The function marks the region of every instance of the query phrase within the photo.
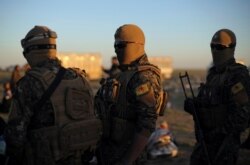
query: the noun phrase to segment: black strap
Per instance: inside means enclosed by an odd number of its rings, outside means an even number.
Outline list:
[[[35,104],[34,108],[36,109],[40,109],[47,99],[50,98],[53,93],[57,87],[60,83],[64,74],[65,74],[66,70],[65,68],[61,67],[58,72],[55,78],[51,84],[48,88],[44,93],[39,101]]]
[[[42,45],[32,45],[26,48],[25,49],[25,53],[29,53],[31,50],[35,50],[48,49],[56,49],[56,44],[44,44]]]

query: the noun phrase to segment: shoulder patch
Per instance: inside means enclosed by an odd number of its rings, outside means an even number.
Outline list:
[[[244,87],[242,83],[240,82],[239,82],[234,85],[233,86],[231,89],[231,92],[234,94],[236,94],[245,89],[244,88]]]
[[[135,89],[135,92],[137,96],[139,96],[145,94],[149,92],[149,88],[148,83],[143,83],[145,84],[142,84]]]

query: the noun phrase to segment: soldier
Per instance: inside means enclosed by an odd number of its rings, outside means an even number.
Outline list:
[[[23,49],[23,54],[31,68],[18,83],[16,93],[14,94],[9,119],[5,133],[5,138],[7,145],[7,154],[10,158],[9,160],[10,164],[39,165],[62,165],[60,164],[76,165],[85,164],[85,158],[88,154],[87,151],[92,151],[99,137],[99,129],[101,125],[99,120],[95,118],[93,108],[93,93],[83,71],[71,68],[67,69],[62,67],[60,62],[56,56],[56,43],[57,33],[44,26],[36,26],[28,32],[26,36],[21,42]]]
[[[115,40],[114,46],[118,59],[120,65],[121,73],[115,77],[108,78],[101,82],[102,86],[98,91],[95,98],[96,109],[103,125],[103,135],[98,148],[98,162],[103,165],[116,165],[120,164],[129,165],[134,164],[142,152],[151,134],[155,129],[156,120],[158,115],[158,111],[162,109],[164,110],[165,102],[162,88],[159,68],[150,64],[144,50],[145,40],[144,33],[138,26],[131,24],[126,24],[118,28],[114,36]]]
[[[250,79],[247,68],[243,65],[239,64],[235,62],[234,53],[236,45],[236,35],[230,30],[226,29],[222,29],[217,31],[212,38],[210,45],[213,59],[213,66],[209,69],[205,84],[201,84],[198,95],[195,99],[186,99],[185,102],[184,109],[193,115],[193,106],[197,111],[198,118],[204,137],[204,142],[206,146],[202,148],[202,141],[198,140],[191,156],[190,163],[192,165],[198,165],[202,164],[205,165],[209,164],[206,155],[205,149],[206,147],[209,159],[212,165],[235,165],[237,161],[238,153],[240,145],[240,134],[247,128],[250,115],[250,104],[249,100],[250,96]],[[196,134],[197,139],[201,139],[197,129],[197,122],[195,122]]]
[[[10,82],[8,82],[8,81],[4,83],[3,86],[3,95],[2,102],[0,104],[0,112],[8,113],[9,111],[12,99],[12,92]]]
[[[21,78],[22,77],[20,71],[20,66],[19,65],[15,65],[14,70],[12,72],[10,82],[12,93],[14,93],[16,86],[17,83]]]
[[[109,75],[109,77],[114,77],[118,74],[120,73],[119,64],[119,62],[116,56],[113,56],[111,62],[112,64],[110,69],[104,69],[103,67],[103,71]]]

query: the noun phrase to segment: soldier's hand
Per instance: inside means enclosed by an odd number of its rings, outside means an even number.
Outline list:
[[[188,98],[186,100],[185,98],[184,105],[184,110],[192,115],[193,113],[193,108],[196,108],[194,107],[195,105],[196,104],[194,99]]]

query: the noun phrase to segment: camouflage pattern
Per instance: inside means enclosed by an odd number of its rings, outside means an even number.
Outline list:
[[[33,130],[48,127],[53,126],[55,121],[54,117],[54,113],[53,109],[52,104],[49,99],[45,102],[43,106],[38,111],[32,108],[42,96],[45,90],[41,82],[36,79],[28,74],[27,74],[18,82],[16,91],[13,97],[13,102],[11,106],[11,111],[10,113],[7,127],[5,131],[5,137],[7,145],[7,153],[10,157],[10,162],[15,160],[19,165],[21,161],[23,164],[27,164],[24,155],[27,151],[25,150],[27,142],[29,142],[28,134]],[[40,63],[37,67],[46,68],[52,72],[57,73],[61,66],[60,61],[56,59],[57,60],[50,60]],[[81,74],[85,72],[77,73],[72,69],[68,69],[64,75],[63,79],[69,80],[75,78]],[[73,157],[57,162],[50,162],[50,164],[75,164]]]
[[[125,154],[128,150],[136,133],[141,133],[146,135],[144,136],[149,136],[155,129],[156,122],[157,116],[156,110],[159,105],[159,98],[160,100],[159,92],[162,90],[160,77],[151,70],[148,69],[140,72],[136,72],[134,76],[129,80],[125,93],[124,93],[120,87],[119,96],[126,97],[127,103],[120,101],[124,100],[118,98],[117,102],[109,102],[103,98],[101,93],[103,85],[99,90],[96,96],[96,101],[101,99],[101,104],[105,105],[105,109],[109,111],[107,107],[111,107],[110,114],[111,118],[115,118],[122,122],[124,120],[132,124],[132,129],[126,131],[126,129],[121,129],[124,133],[123,136],[130,135],[127,139],[124,137],[122,141],[118,142],[114,141],[112,136],[118,136],[119,132],[113,132],[115,123],[111,125],[111,131],[110,136],[103,137],[100,143],[99,150],[100,151],[99,160],[103,164],[113,164],[117,163],[122,160]],[[134,67],[144,65],[148,65],[149,63],[146,55],[145,55],[129,65],[121,65],[121,69],[122,71],[119,76],[126,77],[125,73],[128,73],[128,70]],[[150,95],[145,86],[145,83],[150,84],[149,88],[154,90],[152,95]],[[125,112],[121,112],[121,106],[125,106]],[[140,93],[141,94],[146,97],[139,97]],[[121,86],[125,86],[127,85],[122,83]],[[107,128],[106,129],[104,125],[104,133]],[[100,116],[101,120],[105,119]]]
[[[247,128],[250,117],[250,105],[249,101],[250,95],[250,78],[247,69],[244,65],[237,64],[233,58],[224,64],[223,66],[210,68],[207,77],[206,83],[199,88],[196,105],[199,107],[197,113],[200,120],[205,142],[207,146],[208,154],[213,165],[235,165],[237,161],[239,148],[240,148],[240,134]],[[199,164],[207,165],[208,163],[202,147],[201,142],[197,141],[191,157],[190,164],[193,165],[201,165]],[[241,100],[247,100],[242,103],[237,97],[241,97]],[[235,90],[237,86],[240,91]],[[199,136],[196,129],[196,136]],[[239,95],[235,95],[235,93],[239,93]],[[240,86],[235,84],[241,84]]]

